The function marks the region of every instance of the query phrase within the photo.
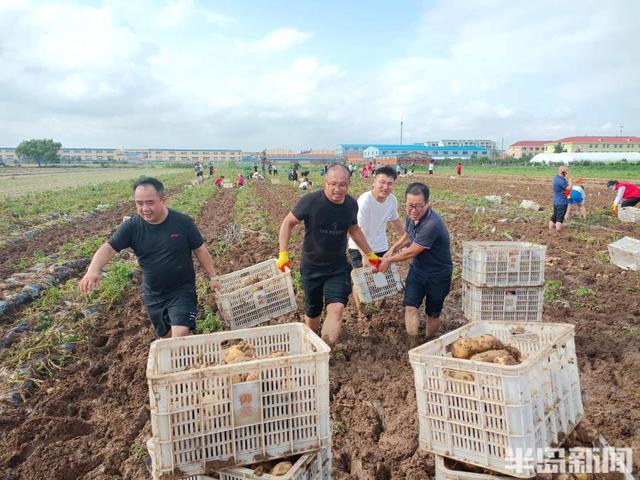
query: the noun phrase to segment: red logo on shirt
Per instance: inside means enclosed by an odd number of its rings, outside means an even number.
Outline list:
[[[179,234],[175,233],[169,235],[171,236],[169,237],[174,238],[179,238]]]

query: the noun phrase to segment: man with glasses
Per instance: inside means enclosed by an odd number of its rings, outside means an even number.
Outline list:
[[[378,271],[385,272],[393,262],[412,260],[405,284],[405,325],[411,347],[418,345],[419,319],[418,310],[424,299],[427,318],[426,333],[427,339],[435,335],[441,324],[439,317],[446,297],[450,291],[453,267],[450,249],[450,240],[447,226],[440,216],[431,208],[429,200],[430,192],[428,186],[422,183],[416,182],[410,184],[406,190],[406,207],[407,217],[404,234],[389,250],[383,259]]]
[[[404,235],[404,230],[398,214],[398,205],[396,197],[392,192],[397,176],[393,168],[388,166],[382,166],[375,171],[371,190],[364,193],[358,198],[358,211],[357,218],[358,224],[369,244],[378,257],[382,257],[387,251],[389,247],[386,232],[387,223],[391,223],[400,236]],[[362,268],[362,253],[352,238],[349,238],[349,253],[351,257],[353,268]]]
[[[326,304],[326,316],[321,332],[322,339],[332,347],[337,341],[341,330],[343,313],[351,290],[350,265],[346,258],[347,235],[350,235],[359,249],[366,253],[368,263],[374,266],[379,266],[380,258],[373,252],[357,222],[358,204],[348,193],[350,174],[348,168],[340,164],[333,164],[326,170],[324,189],[304,195],[282,222],[279,233],[279,247],[278,268],[283,270],[285,266],[291,266],[288,254],[288,247],[293,228],[304,221],[305,235],[302,247],[301,262],[301,277],[304,294],[305,323],[316,332],[320,330],[322,312]]]

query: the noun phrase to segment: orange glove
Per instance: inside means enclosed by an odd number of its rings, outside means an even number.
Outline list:
[[[371,252],[367,253],[366,256],[369,261],[370,264],[376,269],[380,266],[381,262],[381,258],[376,255],[372,250]]]
[[[285,272],[285,267],[290,269],[292,268],[292,264],[290,260],[289,261],[288,252],[286,251],[280,251],[279,254],[277,261],[277,267],[281,272]]]
[[[611,212],[612,216],[617,216],[618,208],[617,204],[612,204],[611,208]]]

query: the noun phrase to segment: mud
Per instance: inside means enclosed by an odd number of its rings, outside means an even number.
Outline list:
[[[609,221],[604,215],[612,199],[599,180],[587,183],[587,206],[597,214],[587,222],[572,222],[567,230],[558,234],[547,229],[551,179],[473,178],[451,179],[443,174],[427,179],[433,191],[434,208],[443,213],[452,234],[454,261],[459,267],[463,240],[518,238],[548,245],[546,279],[560,281],[558,298],[545,303],[544,320],[574,323],[586,418],[615,446],[640,448],[640,349],[638,340],[640,333],[640,273],[623,271],[610,264],[605,253],[607,244],[638,227]],[[20,408],[0,406],[0,478],[33,479],[148,479],[140,447],[150,435],[145,367],[148,347],[153,337],[136,288],[126,302],[100,317],[89,342],[80,345],[77,355],[81,359],[44,384],[38,393]],[[334,465],[334,479],[433,479],[433,456],[419,451],[415,391],[402,319],[402,300],[400,295],[387,301],[381,308],[358,311],[352,303],[347,307],[341,341],[331,353],[330,386]],[[222,274],[275,256],[278,246],[255,232],[247,234],[241,242],[229,246],[216,264]],[[217,243],[232,215],[233,192],[222,192],[212,200],[198,222],[211,250]],[[272,234],[300,195],[289,186],[263,183],[255,187],[264,211],[269,213]],[[445,332],[466,323],[460,308],[460,280],[457,274],[443,314]],[[484,213],[476,213],[473,200],[438,199],[439,191],[463,195],[503,194],[504,206],[485,206]],[[547,210],[541,213],[522,211],[515,207],[523,198],[540,202]],[[278,323],[301,320],[301,295],[299,311],[273,322]],[[297,253],[303,233],[300,229],[291,250]],[[575,289],[588,286],[589,295],[580,296]],[[396,193],[401,199],[401,189],[410,179],[402,179]],[[202,302],[214,303],[209,296]],[[635,465],[640,463],[636,452]]]

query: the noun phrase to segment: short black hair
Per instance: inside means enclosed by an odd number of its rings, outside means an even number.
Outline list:
[[[388,166],[382,166],[375,170],[374,175],[375,176],[380,175],[380,174],[392,177],[395,181],[397,179],[397,175],[395,171],[392,167]]]
[[[341,169],[345,172],[348,177],[350,177],[351,173],[349,169],[344,164],[336,162],[334,162],[329,165],[327,169],[327,175],[331,170],[335,170],[337,168]]]
[[[405,192],[405,199],[409,194],[414,195],[422,194],[424,198],[425,202],[428,202],[430,196],[430,192],[429,188],[426,184],[419,182],[415,182],[408,185]]]
[[[607,187],[610,188],[618,184],[619,182],[616,180],[609,180],[607,183]]]
[[[134,182],[133,187],[133,191],[135,194],[135,190],[140,186],[148,185],[154,187],[158,193],[160,197],[164,197],[165,191],[162,182],[155,178],[151,177],[141,177]]]

